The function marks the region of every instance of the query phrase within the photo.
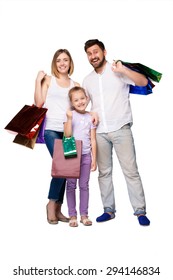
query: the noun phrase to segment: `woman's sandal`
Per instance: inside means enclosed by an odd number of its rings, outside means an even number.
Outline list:
[[[80,222],[85,226],[91,226],[92,224],[92,222],[88,217],[82,218],[82,216]]]
[[[58,217],[58,221],[65,222],[65,223],[69,222],[69,218],[64,216],[65,217],[60,217],[56,216]]]
[[[50,224],[54,224],[52,225],[58,224],[58,218],[52,219],[49,218],[48,215],[49,217],[48,212],[48,204],[46,207],[47,218],[47,222]]]
[[[58,221],[65,222],[69,222],[69,218],[63,215],[61,211],[61,207],[62,205],[57,203],[56,216],[58,220]]]
[[[72,227],[78,227],[78,223],[76,218],[73,218],[69,220],[69,226]]]

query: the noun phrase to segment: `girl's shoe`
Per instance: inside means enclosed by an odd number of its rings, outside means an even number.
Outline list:
[[[85,226],[91,226],[92,225],[92,221],[86,216],[81,216],[81,218],[80,222]]]
[[[75,217],[71,217],[69,220],[69,226],[72,227],[78,227],[78,225],[77,218]]]

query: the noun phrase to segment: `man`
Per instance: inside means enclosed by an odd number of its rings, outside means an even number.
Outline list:
[[[146,86],[148,81],[145,76],[135,71],[129,69],[122,65],[121,61],[114,62],[112,65],[106,60],[106,56],[107,52],[103,43],[97,39],[96,39],[86,41],[84,48],[90,64],[92,65],[94,69],[89,75],[84,78],[83,85],[91,101],[91,110],[97,112],[99,116],[99,124],[97,130],[97,145],[98,149],[97,156],[97,160],[99,172],[99,176],[98,178],[103,206],[104,208],[104,213],[95,220],[98,222],[102,222],[110,220],[114,218],[116,213],[113,181],[112,177],[113,165],[112,153],[114,148],[122,169],[127,185],[130,201],[134,211],[134,215],[137,216],[140,225],[149,225],[150,221],[146,216],[146,208],[145,197],[141,180],[137,167],[134,143],[131,129],[132,121],[132,114],[129,99],[129,90],[130,84],[140,86]]]

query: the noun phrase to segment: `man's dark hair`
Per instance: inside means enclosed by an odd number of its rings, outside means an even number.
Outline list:
[[[98,45],[102,50],[103,52],[105,49],[105,47],[103,43],[97,39],[93,39],[86,41],[84,47],[85,53],[87,50],[87,49],[94,45]]]

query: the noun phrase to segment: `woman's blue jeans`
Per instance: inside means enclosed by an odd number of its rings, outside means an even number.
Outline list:
[[[53,200],[61,204],[63,203],[64,194],[65,190],[66,179],[62,178],[53,178],[53,176],[50,183],[50,187],[48,195],[48,199]],[[63,132],[59,132],[51,130],[45,130],[44,135],[45,142],[51,156],[52,157],[53,157],[54,141],[56,139],[62,139],[63,137]]]

